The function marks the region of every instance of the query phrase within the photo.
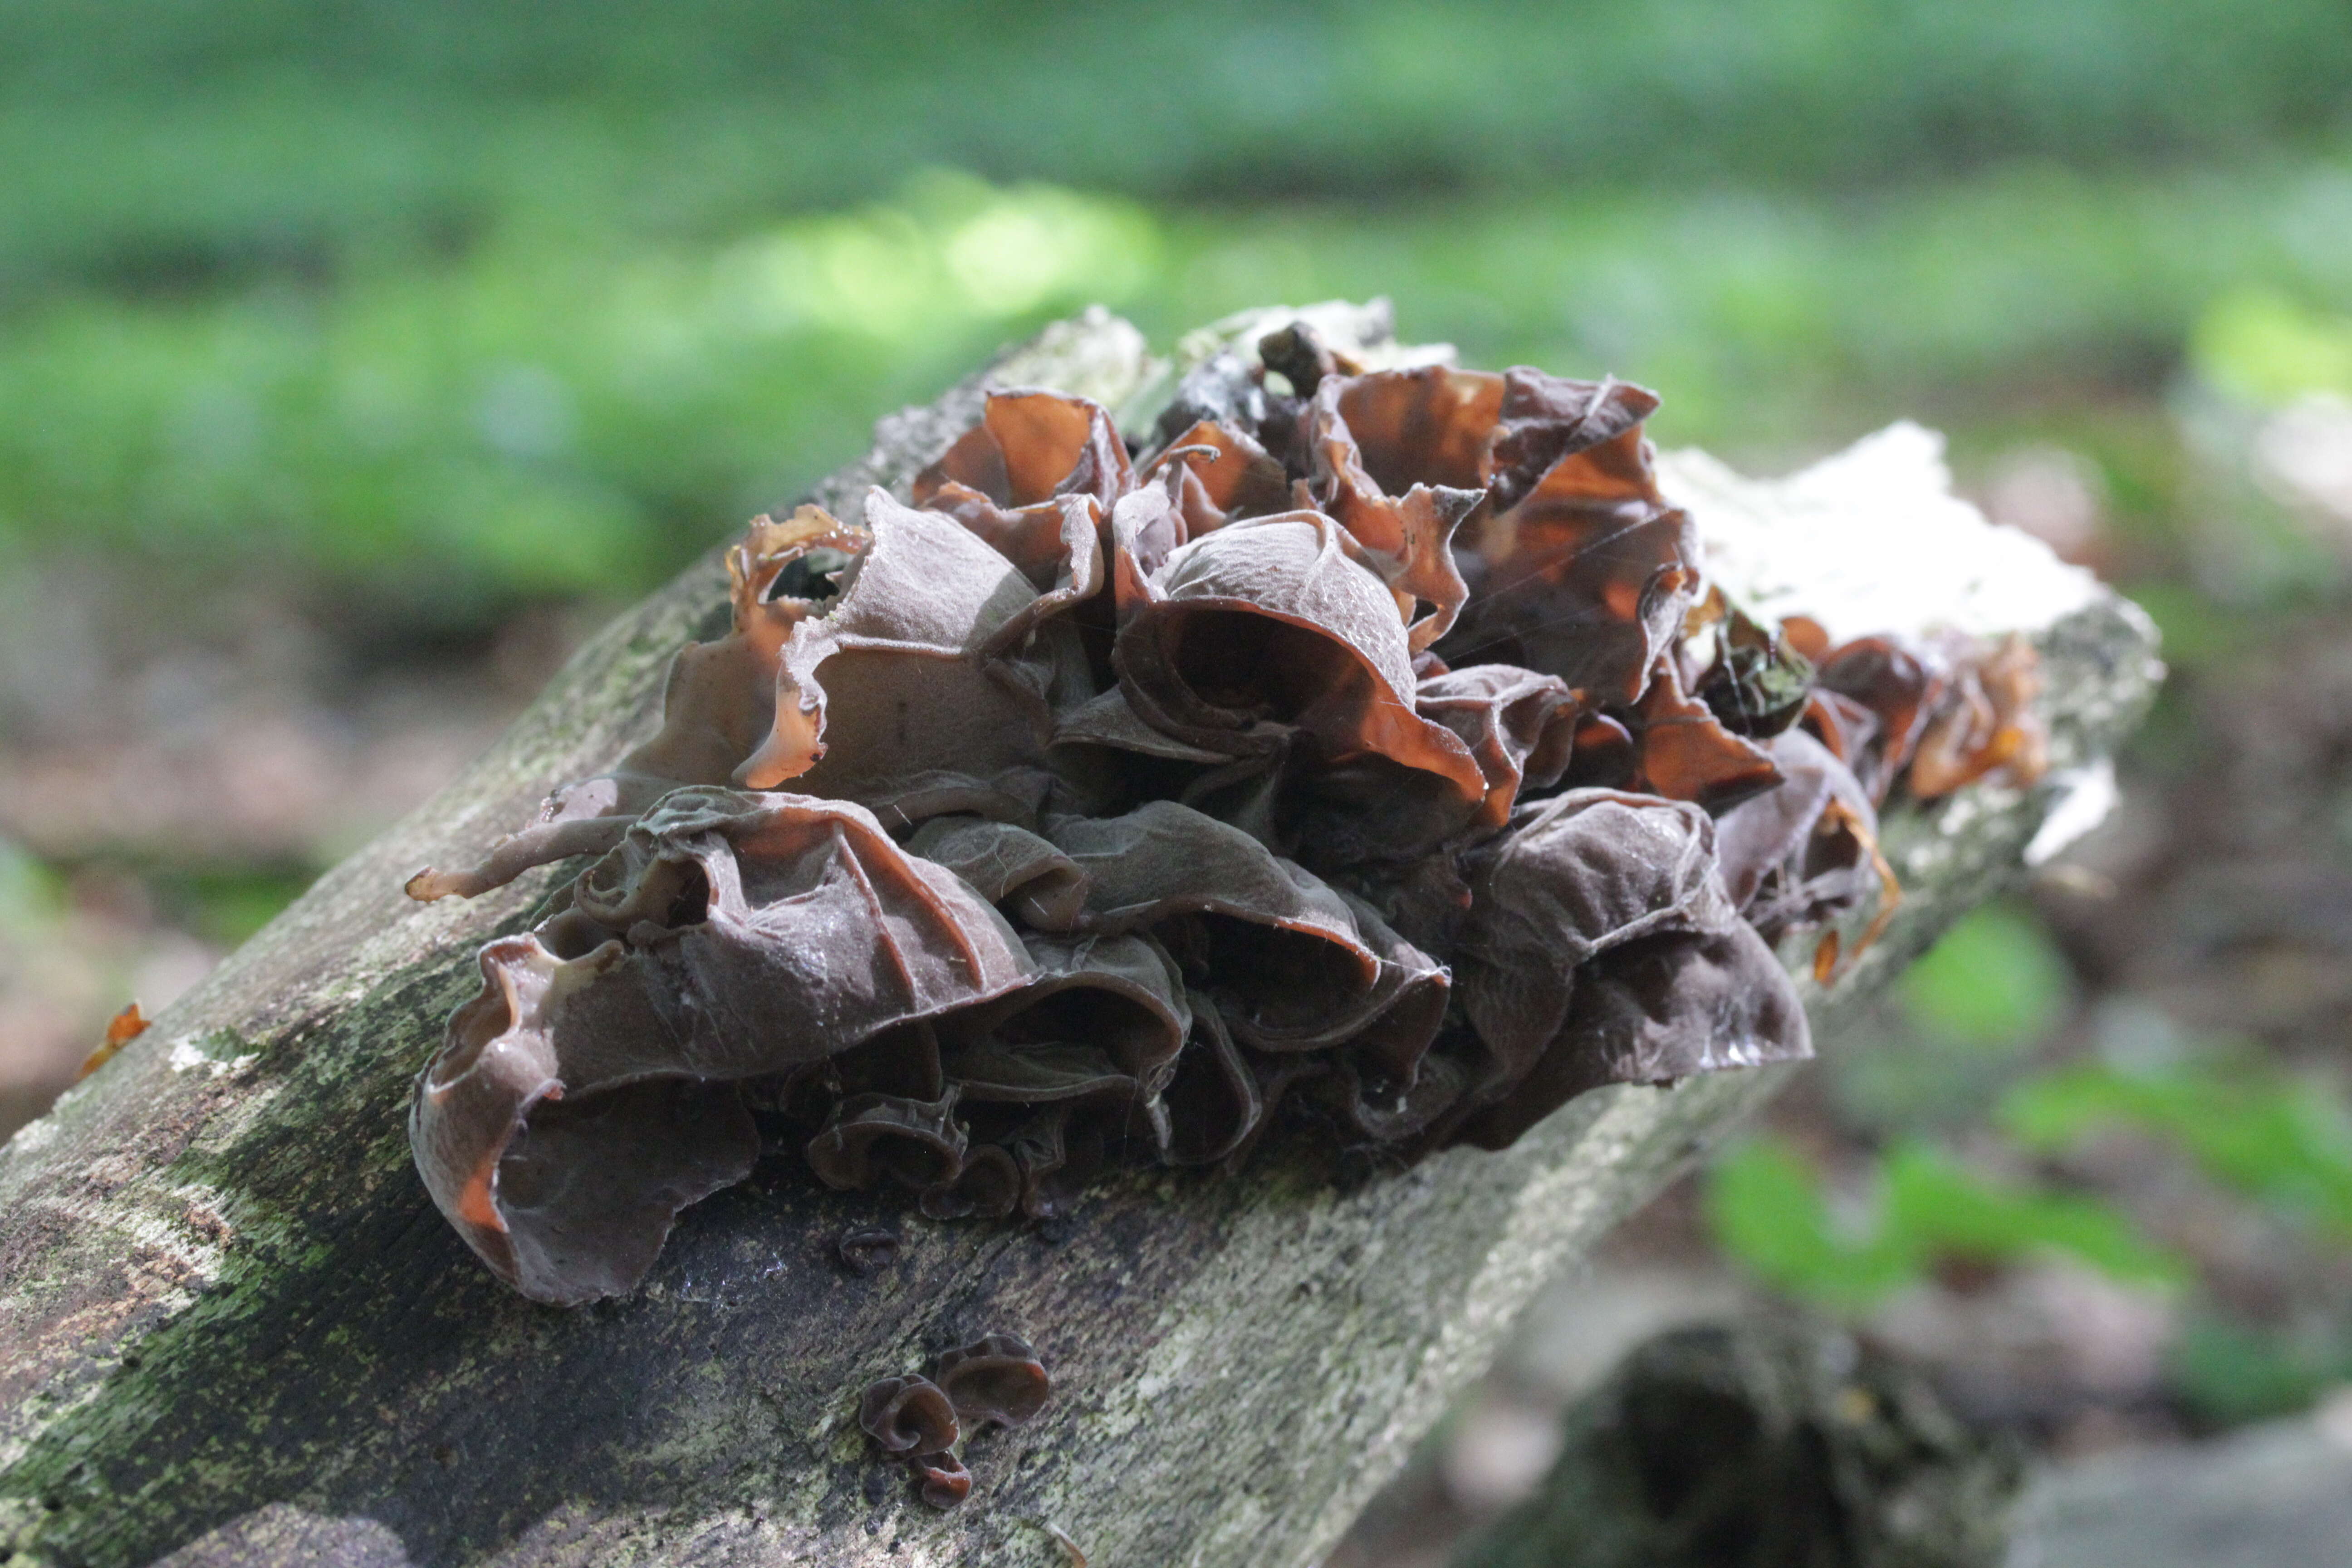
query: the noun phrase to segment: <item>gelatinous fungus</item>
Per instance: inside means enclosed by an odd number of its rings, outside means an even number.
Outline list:
[[[905,1459],[925,1502],[942,1510],[964,1502],[974,1486],[971,1472],[952,1449],[963,1438],[990,1426],[1019,1426],[1036,1414],[1050,1392],[1050,1378],[1033,1348],[1018,1336],[996,1331],[946,1352],[936,1360],[935,1380],[910,1373],[878,1379],[860,1394],[858,1423],[884,1453]]]
[[[1318,1124],[1385,1169],[1453,1143],[1500,1148],[1575,1093],[1807,1055],[1804,1010],[1769,942],[1807,930],[1822,974],[1869,940],[1839,922],[1897,894],[1877,844],[1877,809],[1901,782],[1926,799],[1995,773],[2027,782],[2044,765],[2031,646],[1874,636],[1833,647],[1812,622],[1769,623],[1709,579],[1694,522],[1661,495],[1642,426],[1657,398],[1627,384],[1431,365],[1370,369],[1297,323],[1192,371],[1141,453],[1086,398],[1005,388],[900,498],[874,489],[849,522],[813,506],[755,523],[729,557],[732,627],[677,655],[657,732],[604,773],[566,786],[475,864],[412,879],[415,897],[475,896],[553,861],[590,856],[529,929],[481,950],[482,993],[459,1009],[415,1088],[411,1145],[436,1204],[493,1270],[535,1300],[572,1304],[634,1287],[680,1211],[782,1148],[833,1187],[901,1189],[925,1214],[1055,1223],[1097,1172],[1134,1163],[1232,1169],[1282,1120]],[[1027,1347],[991,1339],[868,1393],[868,1427],[891,1452],[937,1454],[966,1425],[1024,1419],[1045,1385]],[[925,1495],[953,1500],[970,1479],[945,1462],[926,1470]],[[844,1264],[868,1267],[896,1243],[843,1239]]]
[[[923,1501],[937,1509],[949,1510],[963,1502],[972,1490],[973,1481],[971,1472],[956,1456],[945,1452],[910,1456],[907,1462],[919,1485],[919,1492]]]
[[[946,1453],[961,1436],[955,1410],[946,1393],[929,1380],[915,1373],[885,1377],[869,1385],[860,1396],[858,1423],[878,1447],[888,1454],[922,1456]]]
[[[1008,1333],[992,1333],[943,1353],[938,1360],[934,1379],[950,1398],[959,1419],[971,1432],[992,1424],[1008,1427],[1022,1426],[1041,1408],[1051,1389],[1049,1375],[1029,1343]]]
[[[845,1232],[835,1242],[835,1253],[844,1268],[853,1274],[864,1278],[877,1274],[897,1263],[901,1241],[896,1232],[877,1226],[857,1226]]]

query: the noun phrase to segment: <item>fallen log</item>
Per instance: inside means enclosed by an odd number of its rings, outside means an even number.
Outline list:
[[[798,1173],[766,1174],[690,1209],[636,1293],[572,1311],[528,1302],[488,1275],[426,1200],[403,1130],[410,1079],[477,984],[476,948],[521,927],[562,871],[544,868],[480,900],[415,905],[400,885],[419,865],[458,863],[561,782],[595,772],[652,730],[669,654],[726,625],[725,581],[715,553],[593,638],[492,752],[415,814],[336,869],[0,1155],[0,1561],[29,1564],[1060,1562],[1067,1537],[1099,1562],[1262,1565],[1315,1562],[1488,1357],[1529,1295],[1789,1077],[1773,1068],[1583,1095],[1499,1155],[1458,1148],[1402,1172],[1352,1169],[1309,1149],[1271,1145],[1237,1178],[1138,1173],[1095,1190],[1068,1219],[1040,1226],[928,1221],[893,1196],[824,1192]],[[1952,921],[2097,807],[2105,754],[2154,690],[2153,630],[2137,610],[1949,499],[1933,437],[1901,426],[1796,480],[1759,486],[1691,454],[1667,460],[1665,481],[1747,593],[1776,613],[1804,606],[1856,630],[2022,632],[2041,653],[2053,770],[2032,789],[1974,784],[1927,810],[1889,808],[1884,842],[1906,896],[1880,939],[1825,984],[1799,980],[1817,1027],[1833,1028]],[[1027,1337],[1052,1366],[1056,1392],[1034,1423],[972,1444],[973,1500],[939,1513],[875,1458],[856,1415],[861,1388],[997,1330]],[[1051,329],[931,405],[883,421],[874,453],[816,488],[834,509],[874,481],[899,489],[974,419],[984,384],[1045,384],[1131,409],[1169,384],[1131,327],[1097,311]],[[843,1236],[875,1226],[898,1234],[896,1263],[867,1274],[844,1266]],[[1382,331],[1380,311],[1328,308],[1318,321],[1340,347]],[[1186,355],[1255,340],[1278,315],[1187,339]]]

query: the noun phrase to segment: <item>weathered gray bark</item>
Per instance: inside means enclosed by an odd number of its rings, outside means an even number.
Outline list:
[[[497,747],[426,807],[331,873],[116,1060],[0,1152],[0,1536],[21,1563],[1055,1563],[1050,1521],[1108,1563],[1268,1565],[1313,1562],[1486,1359],[1528,1296],[1786,1076],[1765,1071],[1581,1098],[1504,1155],[1456,1151],[1412,1170],[1335,1180],[1328,1161],[1278,1149],[1234,1181],[1139,1174],[1102,1190],[1058,1239],[1007,1226],[928,1223],[889,1201],[757,1182],[690,1210],[646,1287],[630,1299],[570,1313],[531,1305],[492,1280],[433,1211],[412,1169],[402,1126],[410,1079],[475,981],[471,953],[487,936],[519,928],[553,871],[472,903],[408,904],[399,882],[420,864],[460,860],[563,779],[593,772],[648,730],[670,650],[724,619],[720,573],[707,560],[596,637]],[[974,1443],[972,1502],[935,1514],[871,1459],[851,1415],[857,1390],[974,1331],[1024,1332],[1053,1365],[1058,1392],[1031,1427]],[[1886,939],[1810,1005],[1829,1024],[2007,877],[2057,791],[1980,790],[1889,830],[1910,894]],[[2154,672],[2145,619],[2102,595],[2041,626],[2062,769],[2100,754],[2145,700]],[[1053,331],[992,372],[1123,402],[1148,375],[1133,330],[1100,315]],[[869,479],[900,483],[976,413],[978,379],[928,410],[884,422],[877,454],[819,489],[835,503]],[[879,1219],[903,1230],[902,1260],[872,1279],[840,1272],[830,1248],[845,1226]]]

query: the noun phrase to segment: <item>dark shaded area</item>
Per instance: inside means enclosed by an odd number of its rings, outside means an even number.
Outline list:
[[[1454,1559],[1467,1568],[1990,1568],[2007,1560],[2010,1510],[2022,1476],[2022,1450],[2012,1442],[1983,1436],[1954,1417],[1917,1371],[1826,1324],[1792,1318],[1760,1318],[1672,1331],[1640,1346],[1602,1386],[1569,1414],[1563,1453],[1537,1498],[1497,1521]]]

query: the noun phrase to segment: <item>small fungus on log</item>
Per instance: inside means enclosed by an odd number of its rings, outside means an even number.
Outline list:
[[[946,1393],[929,1380],[913,1373],[880,1379],[864,1390],[859,1405],[859,1424],[882,1450],[889,1454],[929,1455],[944,1453],[960,1439],[961,1433],[955,1410]]]
[[[959,1458],[948,1453],[910,1456],[907,1463],[919,1484],[919,1495],[926,1503],[942,1510],[953,1508],[966,1500],[972,1489],[973,1479],[970,1471]]]
[[[905,1458],[926,1502],[941,1509],[955,1507],[970,1496],[974,1479],[960,1458],[950,1451],[961,1440],[990,1425],[1009,1427],[1023,1425],[1041,1409],[1050,1391],[1050,1378],[1031,1345],[1010,1333],[991,1333],[940,1355],[934,1367],[936,1381],[915,1374],[887,1376],[869,1385],[860,1397],[859,1424],[884,1453]]]
[[[1012,1334],[993,1333],[943,1353],[937,1363],[936,1381],[950,1400],[960,1422],[974,1432],[990,1424],[1008,1427],[1022,1426],[1041,1408],[1051,1388],[1047,1373],[1029,1343]]]
[[[1007,388],[900,500],[875,488],[854,521],[814,507],[755,522],[730,558],[732,630],[677,656],[658,734],[600,775],[566,786],[475,867],[416,873],[416,898],[479,894],[539,864],[592,855],[534,928],[482,950],[483,984],[417,1081],[410,1140],[435,1202],[495,1272],[534,1300],[571,1305],[633,1288],[685,1205],[742,1178],[779,1139],[834,1187],[899,1187],[929,1216],[1055,1220],[1097,1172],[1134,1163],[1231,1170],[1281,1116],[1316,1123],[1386,1167],[1455,1144],[1500,1149],[1574,1094],[1810,1055],[1807,1021],[1772,943],[1818,930],[1817,965],[1841,962],[1840,917],[1899,895],[1877,846],[1877,809],[1900,780],[1928,799],[2000,769],[2025,782],[2044,765],[2031,647],[1881,636],[1832,647],[1817,624],[1754,616],[1709,577],[1694,523],[1661,496],[1641,426],[1658,399],[1627,384],[1440,367],[1368,371],[1297,322],[1265,340],[1262,369],[1224,354],[1195,373],[1139,451],[1086,398]],[[997,1369],[970,1419],[1009,1420],[1021,1406]],[[925,1495],[969,1489],[942,1467]]]
[[[835,1250],[842,1265],[853,1274],[861,1277],[871,1277],[894,1264],[898,1258],[900,1244],[898,1233],[882,1227],[862,1226],[850,1229],[837,1239]]]

